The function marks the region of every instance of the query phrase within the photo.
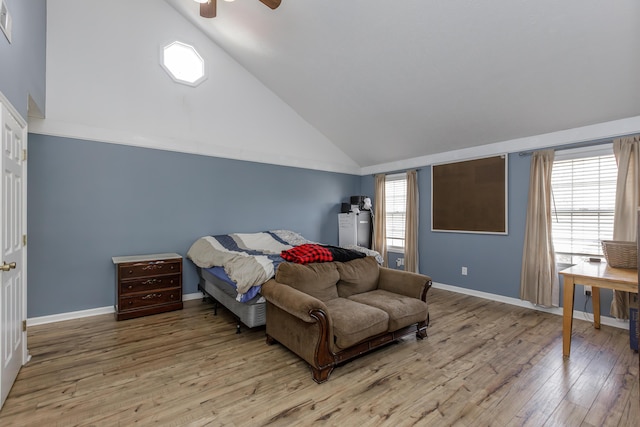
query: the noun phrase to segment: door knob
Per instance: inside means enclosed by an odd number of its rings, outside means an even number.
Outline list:
[[[16,268],[16,263],[14,262],[12,262],[8,264],[7,263],[3,261],[3,265],[0,268],[1,271],[8,271]]]

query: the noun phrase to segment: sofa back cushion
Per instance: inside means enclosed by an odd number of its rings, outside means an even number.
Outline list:
[[[336,285],[339,279],[339,274],[335,263],[331,262],[323,263],[299,264],[287,262],[283,262],[278,267],[275,277],[276,281],[280,282],[323,301],[327,301],[338,297]]]
[[[374,257],[369,256],[364,258],[354,260],[343,263],[336,263],[337,268],[340,277],[338,283],[338,294],[340,297],[347,298],[352,295],[370,291],[377,289],[379,276],[379,267],[377,262]]]

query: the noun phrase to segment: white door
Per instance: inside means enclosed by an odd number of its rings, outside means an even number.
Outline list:
[[[25,254],[23,236],[25,232],[26,180],[26,126],[21,126],[16,118],[9,111],[0,101],[1,146],[0,167],[2,174],[2,181],[0,191],[0,198],[2,202],[0,236],[2,251],[0,262],[0,276],[1,280],[0,297],[0,408],[1,408],[22,365],[27,360],[26,333],[23,323],[26,319],[26,311]]]

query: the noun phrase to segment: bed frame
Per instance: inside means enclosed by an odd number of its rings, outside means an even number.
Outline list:
[[[238,321],[236,327],[236,333],[240,334],[242,323],[249,328],[252,328],[265,325],[266,315],[266,303],[263,298],[260,303],[261,295],[259,294],[251,300],[245,303],[241,303],[236,300],[237,291],[234,287],[213,275],[204,269],[198,267],[199,283],[198,288],[206,296],[210,297],[214,302],[214,315],[217,315],[218,302],[234,314]]]

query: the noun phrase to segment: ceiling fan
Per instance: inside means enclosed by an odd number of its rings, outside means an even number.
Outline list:
[[[206,18],[212,18],[216,16],[216,0],[194,0],[200,4],[200,16]],[[281,3],[281,0],[258,0],[262,3],[272,9],[276,9]],[[234,1],[232,0],[224,0],[227,1]]]

